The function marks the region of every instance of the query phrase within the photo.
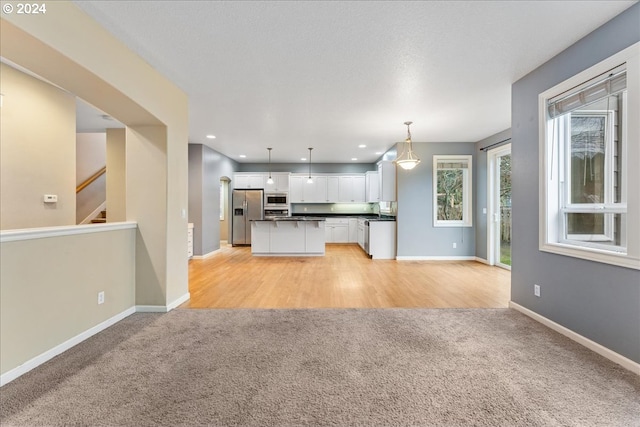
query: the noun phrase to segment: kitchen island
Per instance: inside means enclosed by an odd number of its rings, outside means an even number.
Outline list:
[[[297,217],[284,217],[272,219],[256,220],[251,220],[252,234],[251,245],[252,255],[259,256],[325,256],[325,218]]]

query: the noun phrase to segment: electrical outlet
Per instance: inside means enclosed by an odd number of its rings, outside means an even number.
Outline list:
[[[98,293],[98,303],[99,305],[104,303],[105,301],[105,295],[104,291],[102,291]]]
[[[541,290],[540,285],[536,284],[534,284],[534,294],[536,297],[540,297],[541,295]]]
[[[303,209],[304,212],[307,212],[307,208],[305,206]]]
[[[453,248],[456,249],[457,247],[457,243],[455,242],[453,242]]]

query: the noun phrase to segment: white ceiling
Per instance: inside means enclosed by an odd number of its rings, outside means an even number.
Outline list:
[[[415,142],[477,141],[510,127],[511,84],[636,2],[635,1],[409,1],[235,1],[75,1],[82,9],[189,95],[190,143],[203,143],[239,162],[267,162],[267,147],[273,147],[273,162],[299,162],[313,146],[313,162],[346,163],[353,157],[368,164],[406,135],[405,121],[413,120],[412,133]],[[206,134],[217,135],[215,140],[205,139]]]

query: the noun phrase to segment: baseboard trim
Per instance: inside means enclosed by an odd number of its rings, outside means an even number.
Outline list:
[[[485,258],[475,257],[475,261],[488,265],[491,265],[488,260],[484,259]]]
[[[477,257],[473,256],[397,256],[395,260],[402,261],[475,261]]]
[[[132,307],[124,311],[79,334],[33,358],[29,360],[17,367],[8,371],[0,376],[0,387],[12,381],[53,358],[58,355],[93,336],[136,312],[135,307]]]
[[[637,375],[640,375],[640,364],[633,361],[567,328],[547,318],[510,300],[509,307],[514,309],[535,320],[595,352],[600,355],[622,366]]]
[[[192,256],[192,259],[199,259],[199,260],[208,258],[220,251],[220,248],[213,251],[203,255],[196,255]]]
[[[178,298],[172,302],[165,306],[155,305],[136,305],[135,308],[136,312],[151,313],[166,313],[174,309],[190,299],[190,294],[188,291],[187,293]]]
[[[167,312],[172,310],[176,308],[182,304],[190,299],[190,293],[188,292],[183,295],[167,305]]]

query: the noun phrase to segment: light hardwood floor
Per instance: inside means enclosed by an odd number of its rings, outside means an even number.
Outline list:
[[[357,245],[327,245],[325,257],[253,257],[249,247],[224,247],[206,260],[189,260],[189,286],[191,299],[180,307],[187,308],[379,308],[402,307],[447,308],[490,308],[507,307],[510,296],[510,271],[472,261],[453,262],[370,260]]]

